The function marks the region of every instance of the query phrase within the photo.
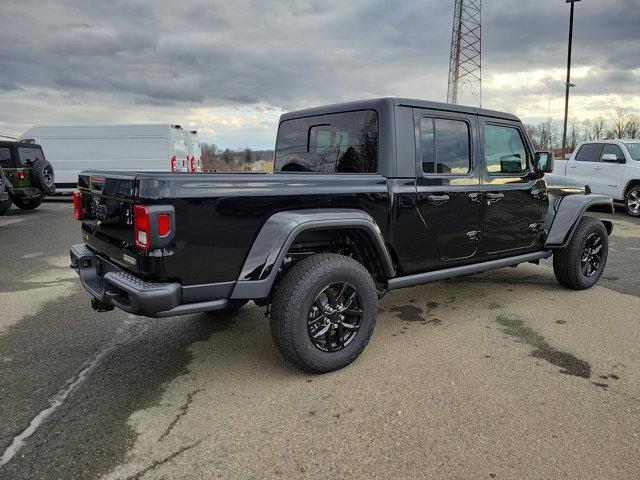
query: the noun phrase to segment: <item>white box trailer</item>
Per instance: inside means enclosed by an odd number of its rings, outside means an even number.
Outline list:
[[[193,151],[191,131],[176,125],[161,124],[157,125],[147,125],[58,126],[34,126],[19,137],[19,140],[31,142],[41,145],[48,161],[52,164],[55,172],[56,191],[62,193],[75,191],[79,172],[86,169],[101,169],[115,171],[191,171],[189,152]]]

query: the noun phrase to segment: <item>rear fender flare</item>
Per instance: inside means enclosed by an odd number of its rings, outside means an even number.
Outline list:
[[[609,213],[614,213],[613,198],[603,195],[589,194],[587,195],[568,195],[560,198],[559,203],[554,211],[549,212],[550,217],[545,224],[550,225],[545,242],[545,248],[562,248],[568,244],[571,239],[579,221],[588,209],[592,207],[598,207],[598,211],[606,211]],[[602,220],[609,235],[612,233],[613,225],[611,221],[607,220]]]
[[[375,247],[386,276],[391,279],[395,274],[395,268],[379,227],[373,218],[364,211],[352,209],[325,209],[321,210],[300,210],[279,212],[271,216],[265,223],[258,234],[245,261],[230,298],[255,299],[264,298],[268,296],[287,252],[298,235],[305,231],[312,230],[348,228],[361,230],[366,233]]]

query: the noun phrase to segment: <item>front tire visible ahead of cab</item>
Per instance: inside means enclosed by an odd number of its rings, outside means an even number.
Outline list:
[[[608,233],[603,223],[595,218],[583,217],[579,221],[576,231],[566,247],[555,251],[553,257],[553,264],[555,276],[560,284],[570,289],[579,290],[590,288],[597,283],[605,267],[608,255]]]
[[[377,319],[378,298],[376,288],[372,277],[363,265],[350,257],[328,253],[321,253],[305,258],[291,268],[278,287],[272,305],[270,320],[272,337],[279,351],[296,367],[312,373],[325,373],[345,367],[354,361],[361,353],[369,342]]]
[[[29,199],[15,199],[14,204],[19,208],[25,210],[32,210],[37,208],[43,203],[44,196],[39,196],[41,197],[37,197]]]

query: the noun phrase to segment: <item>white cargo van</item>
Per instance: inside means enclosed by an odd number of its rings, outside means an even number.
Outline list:
[[[193,130],[190,133],[190,142],[188,142],[190,149],[189,153],[190,155],[190,168],[191,172],[202,172],[203,168],[201,148],[199,142],[197,131]]]
[[[190,130],[184,130],[178,125],[103,125],[101,126],[34,126],[21,135],[19,140],[40,144],[55,172],[56,191],[64,193],[75,190],[79,172],[85,169],[101,169],[115,171],[190,171],[188,154],[191,135]]]

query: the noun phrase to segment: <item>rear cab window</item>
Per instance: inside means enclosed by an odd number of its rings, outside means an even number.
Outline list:
[[[378,169],[378,114],[372,110],[359,111],[321,115],[283,121],[280,125],[276,145],[274,172],[354,173],[376,173]]]

